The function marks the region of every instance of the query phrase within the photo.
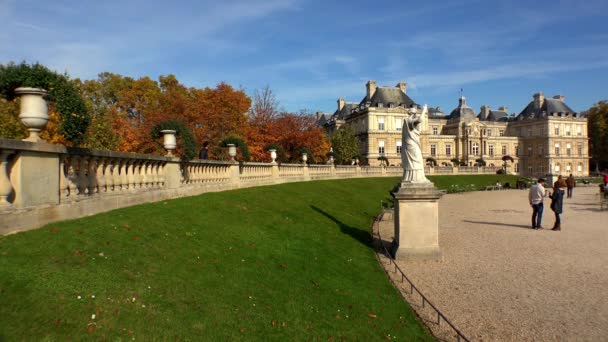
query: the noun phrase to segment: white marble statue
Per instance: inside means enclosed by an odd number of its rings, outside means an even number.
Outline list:
[[[420,124],[422,120],[421,116],[415,108],[409,110],[409,115],[404,120],[402,131],[402,143],[404,147],[401,154],[402,164],[404,171],[402,183],[431,183],[425,176],[424,171],[424,166],[425,164],[422,155],[420,139]],[[426,104],[423,109],[422,115],[426,114],[427,109]]]

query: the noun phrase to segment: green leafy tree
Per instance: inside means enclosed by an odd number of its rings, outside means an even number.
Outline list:
[[[197,148],[196,141],[193,136],[192,132],[183,122],[175,120],[169,120],[160,122],[153,127],[151,133],[152,137],[157,140],[164,135],[160,132],[163,130],[172,130],[176,131],[177,142],[178,144],[175,153],[181,156],[182,160],[191,160],[196,156]]]
[[[588,119],[589,152],[595,167],[596,172],[608,168],[608,102],[604,100],[599,102],[585,112],[587,113]]]
[[[353,129],[349,126],[344,126],[333,136],[331,140],[334,153],[334,157],[337,164],[351,164],[352,159],[358,156],[359,152],[359,140],[355,135]]]
[[[44,66],[38,63],[30,65],[24,62],[17,64],[11,62],[5,65],[0,65],[0,97],[10,101],[14,99],[16,95],[14,91],[19,87],[28,87],[43,88],[49,92],[48,96],[52,110],[54,110],[60,114],[60,120],[59,133],[63,135],[65,139],[75,145],[80,145],[91,121],[86,105],[74,84],[67,75],[59,74],[50,70]]]

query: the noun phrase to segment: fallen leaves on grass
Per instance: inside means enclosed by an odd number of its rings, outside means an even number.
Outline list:
[[[377,315],[370,313],[369,312],[368,317],[373,318],[377,318]]]
[[[51,233],[56,233],[60,231],[60,229],[56,227],[52,227],[50,230]]]

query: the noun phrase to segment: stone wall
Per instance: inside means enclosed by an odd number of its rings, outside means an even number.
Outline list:
[[[73,148],[45,143],[0,139],[0,235],[37,228],[45,224],[61,220],[72,219],[139,204],[217,191],[290,182],[326,179],[365,177],[401,177],[402,167],[312,165],[296,164],[258,163],[202,160],[184,161],[171,157]],[[426,169],[427,174],[452,174],[495,173],[497,168],[438,167]]]

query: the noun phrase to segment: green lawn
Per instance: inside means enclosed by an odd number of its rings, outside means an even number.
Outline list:
[[[387,279],[370,246],[369,229],[374,216],[380,211],[380,201],[389,197],[388,191],[398,182],[397,178],[305,182],[221,192],[131,207],[77,220],[52,224],[37,230],[0,237],[0,340],[213,340],[384,340],[427,340],[432,339]],[[457,182],[491,184],[505,176],[431,176],[442,189]]]

